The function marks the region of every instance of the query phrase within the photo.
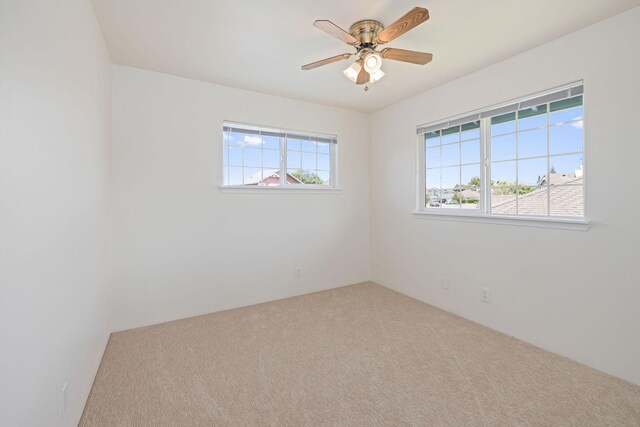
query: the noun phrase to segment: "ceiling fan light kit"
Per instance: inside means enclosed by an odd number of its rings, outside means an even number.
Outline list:
[[[375,72],[370,74],[370,83],[375,83],[381,79],[387,73],[385,73],[381,70],[379,70]]]
[[[373,52],[366,55],[364,59],[364,66],[366,71],[371,74],[376,72],[381,69],[382,62],[382,58],[380,54],[376,52]]]
[[[386,28],[377,20],[362,20],[353,24],[348,32],[327,20],[318,20],[314,22],[314,26],[352,46],[357,50],[354,54],[347,53],[328,58],[308,64],[302,66],[302,70],[310,70],[318,67],[349,58],[355,54],[358,59],[342,72],[346,77],[358,85],[365,85],[364,91],[368,90],[368,83],[372,84],[380,80],[385,74],[381,69],[383,59],[387,59],[424,65],[432,60],[432,54],[393,48],[387,48],[377,51],[376,47],[391,41],[429,19],[429,11],[424,8],[416,7]]]
[[[343,73],[347,78],[355,83],[357,79],[357,77],[362,68],[358,61],[352,63],[349,67],[344,70],[343,69]]]

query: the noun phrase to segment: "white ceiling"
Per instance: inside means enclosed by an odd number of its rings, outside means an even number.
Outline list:
[[[380,0],[92,0],[114,63],[136,67],[256,91],[368,112],[376,110],[494,63],[639,5],[640,0],[435,0],[428,1]],[[301,71],[300,65],[342,53],[352,52],[353,48],[311,26],[316,19],[329,19],[346,30],[357,20],[371,18],[388,25],[415,6],[428,7],[431,19],[385,46],[431,52],[435,55],[432,63],[422,66],[385,60],[382,68],[388,75],[367,92],[344,77],[341,72],[351,62],[343,61],[309,71]]]

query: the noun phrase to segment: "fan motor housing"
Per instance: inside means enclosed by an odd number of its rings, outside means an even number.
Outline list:
[[[384,27],[380,21],[368,19],[367,20],[363,20],[355,22],[350,28],[350,34],[358,40],[360,45],[371,46],[376,44],[375,40],[377,35]]]

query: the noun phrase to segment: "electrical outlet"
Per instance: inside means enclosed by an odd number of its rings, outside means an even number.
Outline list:
[[[68,384],[69,383],[65,382],[62,387],[60,391],[60,417],[64,417],[66,411],[67,391]]]
[[[448,291],[449,289],[450,291],[450,283],[449,279],[445,278],[442,278],[441,283],[442,290],[443,289]]]
[[[491,292],[489,288],[485,287],[481,287],[480,290],[480,300],[486,303],[490,303],[491,301]]]
[[[295,267],[294,270],[294,277],[298,279],[302,277],[302,268],[300,267]]]

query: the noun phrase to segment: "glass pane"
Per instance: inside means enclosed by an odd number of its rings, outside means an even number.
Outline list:
[[[461,140],[465,140],[476,139],[480,138],[480,131],[479,126],[480,126],[479,122],[474,122],[462,125],[461,128]]]
[[[437,132],[430,132],[426,134],[425,139],[426,145],[427,147],[431,147],[436,146],[440,144],[440,131],[435,131]]]
[[[583,167],[583,158],[581,154],[573,155],[554,156],[550,157],[550,184],[554,185],[574,183],[582,183]]]
[[[264,169],[262,172],[262,181],[257,185],[270,186],[279,186],[280,184],[279,170],[275,169]]]
[[[321,170],[330,170],[330,155],[318,154],[317,159],[317,168]]]
[[[269,149],[274,149],[279,150],[280,146],[280,138],[276,137],[268,136],[262,136],[263,143],[263,147]]]
[[[452,188],[443,188],[440,195],[441,200],[440,200],[442,208],[460,208],[460,204],[458,196],[456,198],[457,191]]]
[[[318,142],[317,144],[316,142],[318,153],[329,154],[330,152],[330,144],[328,143],[322,143]]]
[[[440,190],[438,189],[427,189],[425,192],[425,206],[429,208],[439,208],[441,204],[440,201]]]
[[[432,148],[426,148],[426,167],[431,168],[440,167],[441,163],[441,148],[440,146]]]
[[[427,189],[439,189],[440,187],[440,178],[441,170],[439,169],[430,169],[426,170],[426,180],[425,184]]]
[[[476,188],[465,188],[458,192],[456,197],[458,197],[461,204],[461,208],[466,209],[479,209],[480,191]]]
[[[301,167],[301,159],[302,157],[300,152],[296,151],[287,151],[287,168],[292,169],[300,169]]]
[[[519,111],[518,129],[519,131],[529,129],[541,127],[547,125],[546,104],[541,106],[535,107],[528,109]]]
[[[260,147],[262,144],[262,137],[258,135],[250,134],[247,134],[243,135],[243,143],[247,148],[247,146]]]
[[[498,135],[513,132],[515,132],[516,128],[515,116],[515,112],[491,118],[491,135]]]
[[[480,141],[477,139],[472,141],[463,142],[461,145],[461,164],[470,163],[480,163]]]
[[[550,114],[550,123],[552,124],[560,122],[566,122],[568,121],[582,119],[583,115],[583,106],[565,110],[561,110]]]
[[[465,132],[471,130],[475,130],[480,128],[480,121],[478,120],[475,121],[463,124],[460,126],[461,132]]]
[[[242,147],[238,145],[232,145],[230,144],[228,148],[228,158],[224,160],[227,161],[229,165],[238,166],[242,166]]]
[[[510,161],[508,162],[501,162],[495,163],[494,161],[491,165],[491,184],[496,187],[503,186],[511,186],[515,185],[516,175],[516,161]]]
[[[224,165],[223,170],[223,185],[229,185],[229,167],[226,165]]]
[[[302,143],[302,151],[314,153],[316,153],[316,142],[312,141],[303,140]]]
[[[316,154],[309,153],[303,152],[302,155],[302,169],[305,170],[314,170],[317,168],[316,165]]]
[[[550,186],[550,197],[551,201],[550,210],[550,214],[556,216],[579,217],[584,217],[584,206],[583,189],[582,185],[564,185],[560,186]]]
[[[518,215],[537,215],[546,216],[548,209],[548,201],[547,187],[518,187]]]
[[[550,111],[552,112],[571,108],[583,105],[582,104],[582,96],[577,96],[575,97],[561,100],[550,103]]]
[[[550,154],[558,154],[582,151],[582,120],[561,125],[550,127]]]
[[[516,189],[512,187],[503,187],[501,188],[492,188],[491,193],[491,213],[496,214],[507,214],[514,215],[517,213],[516,204]]]
[[[241,133],[230,132],[226,134],[229,136],[229,145],[236,147],[240,147],[245,144],[244,143],[244,136],[248,136]]]
[[[301,149],[301,141],[296,139],[287,139],[287,149],[289,150],[293,150],[300,151]]]
[[[449,145],[442,145],[442,166],[456,165],[460,163],[460,144],[453,144]]]
[[[461,184],[470,188],[480,188],[480,164],[476,164],[474,165],[470,165],[462,166],[462,171]]]
[[[523,109],[518,111],[518,120],[521,121],[528,118],[533,117],[537,117],[542,115],[546,115],[547,109],[547,104],[541,104],[536,106],[528,108]]]
[[[442,168],[442,188],[449,188],[453,189],[458,185],[460,185],[460,166],[450,167]]]
[[[323,179],[318,175],[317,171],[313,170],[288,169],[287,182],[291,184],[324,184]]]
[[[280,165],[279,166],[280,158],[280,153],[278,150],[264,149],[263,152],[263,168],[272,168],[279,169]]]
[[[245,147],[244,152],[244,166],[257,167],[261,167],[262,163],[262,158],[261,149],[257,148]]]
[[[442,130],[442,144],[457,142],[460,140],[460,128],[459,126],[456,126],[445,129]]]
[[[323,184],[330,184],[330,172],[328,171],[318,171],[318,175],[322,181]]]
[[[228,182],[229,185],[242,185],[243,169],[240,167],[229,167],[228,170],[229,175]]]
[[[528,186],[537,186],[547,174],[547,158],[546,157],[542,158],[523,160],[518,161],[518,177],[519,185]]]
[[[528,157],[546,156],[547,152],[547,127],[539,129],[533,130],[518,133],[518,158]]]
[[[243,168],[243,184],[248,185],[255,185],[259,184],[262,180],[262,173],[261,169],[257,168]]]
[[[231,146],[239,147],[243,145],[243,140],[244,134],[237,133],[233,132],[228,132],[226,133],[228,144]]]
[[[505,136],[493,137],[491,139],[491,157],[492,161],[516,159],[516,138],[515,134],[503,135]]]
[[[302,170],[298,168],[298,169],[291,168],[287,170],[287,178],[286,176],[287,183],[292,184],[300,184],[304,183],[301,180],[302,174]]]

